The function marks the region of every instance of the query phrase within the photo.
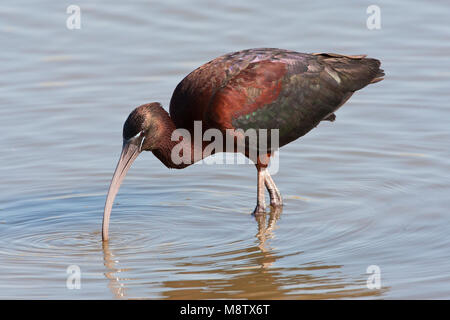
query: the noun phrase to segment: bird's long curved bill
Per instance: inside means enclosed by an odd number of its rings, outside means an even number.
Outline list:
[[[124,179],[128,170],[131,166],[134,161],[140,153],[140,145],[132,142],[124,142],[121,155],[113,176],[108,192],[104,209],[103,223],[102,230],[102,237],[103,241],[107,241],[109,238],[108,232],[109,230],[109,224],[110,216],[114,200],[122,182]]]

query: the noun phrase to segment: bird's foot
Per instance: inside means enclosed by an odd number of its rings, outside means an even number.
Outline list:
[[[256,206],[252,214],[255,216],[259,216],[260,215],[265,214],[266,210],[265,211],[265,206],[263,205],[256,205]]]

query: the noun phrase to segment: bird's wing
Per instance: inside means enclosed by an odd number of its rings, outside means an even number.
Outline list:
[[[213,95],[208,110],[208,119],[215,128],[254,129],[279,129],[280,142],[281,146],[302,136],[318,125],[320,121],[334,119],[333,114],[353,93],[370,83],[379,81],[384,74],[379,68],[379,60],[365,58],[361,56],[346,56],[334,54],[300,54],[296,57],[291,55],[277,59],[262,60],[253,62],[230,79]]]

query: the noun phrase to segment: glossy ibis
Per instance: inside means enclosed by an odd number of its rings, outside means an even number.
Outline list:
[[[354,92],[370,84],[382,80],[384,75],[378,60],[359,55],[354,56],[329,53],[318,53],[308,54],[280,49],[264,48],[246,50],[227,54],[217,58],[199,67],[184,78],[174,90],[170,104],[170,113],[166,112],[159,103],[151,103],[139,106],[131,112],[124,124],[122,152],[110,185],[104,209],[102,240],[108,240],[109,219],[115,196],[131,164],[142,151],[151,151],[168,168],[183,168],[201,159],[204,155],[200,152],[200,157],[195,158],[196,151],[193,143],[182,138],[171,141],[172,133],[177,129],[184,129],[194,135],[194,121],[201,121],[203,131],[212,128],[217,129],[224,133],[231,129],[278,130],[280,147],[304,135],[323,121],[335,121],[334,112],[348,100]],[[265,209],[264,186],[268,189],[271,205],[275,207],[282,205],[282,198],[267,169],[267,162],[258,157],[254,160],[257,170],[257,203],[254,213],[262,213]],[[188,143],[192,150],[189,162],[175,162],[171,156],[172,149],[179,143]],[[243,141],[246,145],[243,153],[249,158],[249,147],[245,139],[240,141],[236,135],[236,142]],[[268,148],[264,158],[268,159],[274,150]]]

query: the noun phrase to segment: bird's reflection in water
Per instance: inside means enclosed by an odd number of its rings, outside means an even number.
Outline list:
[[[280,251],[270,247],[270,243],[275,237],[275,231],[282,212],[281,208],[272,208],[269,213],[254,216],[257,223],[257,231],[252,246],[248,240],[243,240],[245,246],[234,243],[229,251],[230,245],[213,246],[213,253],[193,256],[184,254],[182,250],[174,252],[176,256],[158,250],[159,266],[149,265],[152,261],[144,262],[146,266],[140,265],[132,266],[128,269],[118,267],[120,258],[115,255],[106,242],[103,246],[105,271],[105,275],[109,282],[108,286],[115,298],[146,298],[158,292],[160,298],[167,299],[312,299],[347,298],[378,296],[384,292],[377,290],[367,290],[364,279],[358,279],[344,274],[341,265],[324,263],[320,261],[304,262],[300,264],[286,264],[286,257],[303,255],[301,251],[280,254]],[[144,268],[138,279],[136,270]],[[153,281],[160,278],[162,273],[166,276],[160,281]],[[283,260],[282,264],[276,263]]]

